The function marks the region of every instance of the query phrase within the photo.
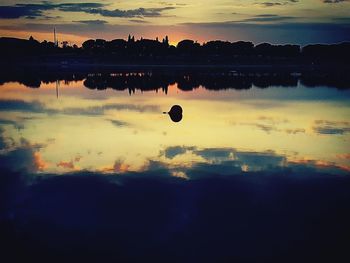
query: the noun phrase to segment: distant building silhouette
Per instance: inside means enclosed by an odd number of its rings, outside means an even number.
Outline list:
[[[31,36],[29,40],[4,37],[0,39],[0,55],[5,58],[9,58],[17,63],[22,60],[27,60],[31,57],[30,61],[35,62],[55,60],[82,59],[86,62],[93,63],[99,62],[115,64],[163,64],[226,65],[340,65],[350,65],[350,43],[346,42],[338,44],[315,44],[302,47],[298,45],[273,45],[269,43],[263,43],[255,45],[251,42],[240,41],[236,42],[221,41],[219,40],[211,41],[201,44],[193,40],[189,39],[182,40],[175,46],[169,44],[169,39],[167,35],[160,42],[158,37],[155,39],[145,39],[141,37],[138,41],[135,37],[129,34],[127,40],[121,39],[114,39],[110,41],[102,39],[90,39],[84,42],[81,47],[75,46],[70,46],[67,41],[62,41],[61,47],[59,44],[55,27],[53,30],[54,37],[53,42],[44,41],[40,43]]]

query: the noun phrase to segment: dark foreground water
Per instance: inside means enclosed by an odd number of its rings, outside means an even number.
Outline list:
[[[162,74],[149,71],[137,72],[125,72],[16,77],[1,80],[0,93],[0,210],[1,238],[4,242],[4,256],[50,261],[89,260],[99,262],[264,262],[279,261],[286,262],[326,260],[330,262],[348,262],[347,248],[350,241],[350,178],[350,85],[334,79],[316,76],[309,77],[298,74],[242,74],[235,72],[196,74]],[[167,113],[173,105],[180,105],[184,111],[180,122],[173,122]]]

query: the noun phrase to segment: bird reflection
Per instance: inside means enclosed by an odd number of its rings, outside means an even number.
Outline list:
[[[169,114],[170,117],[173,122],[180,122],[182,120],[183,114],[182,116],[183,111],[181,106],[177,105],[173,105],[175,106],[172,106],[169,112],[163,112],[163,114]]]

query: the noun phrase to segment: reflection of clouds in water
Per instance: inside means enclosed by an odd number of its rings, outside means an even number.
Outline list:
[[[164,155],[166,158],[171,159],[178,155],[183,154],[188,150],[193,150],[194,148],[195,147],[178,146],[171,146],[169,147],[168,147],[163,151],[160,152],[160,155]]]
[[[111,110],[122,111],[134,111],[142,113],[145,112],[160,112],[160,108],[158,106],[154,105],[145,105],[125,104],[106,104],[102,106],[92,106],[84,108],[66,108],[61,111],[58,112],[58,113],[70,115],[89,115],[93,116],[98,115],[104,115],[106,110],[107,111]]]
[[[110,119],[107,121],[110,121],[114,126],[118,127],[122,127],[129,126],[129,123],[122,121],[118,120],[114,120]]]
[[[187,177],[191,178],[191,174],[197,174],[201,172],[207,174],[239,174],[242,172],[259,172],[288,174],[294,171],[302,171],[318,172],[334,174],[343,174],[350,171],[350,166],[337,164],[333,162],[329,162],[320,160],[307,160],[301,159],[294,155],[291,160],[285,155],[278,154],[272,151],[259,152],[241,151],[231,148],[213,148],[199,149],[195,147],[177,146],[173,146],[165,149],[160,152],[160,157],[164,157],[163,164],[156,162],[161,167],[165,167],[177,169],[182,168],[186,169]],[[174,160],[187,160],[190,155],[194,160],[189,167],[185,162],[182,164],[178,162],[174,166]],[[203,158],[196,158],[195,156]]]
[[[55,165],[58,167],[61,167],[65,169],[69,169],[74,170],[75,168],[74,162],[72,161],[61,161]]]
[[[4,130],[0,125],[0,150],[4,149],[8,147],[8,142],[6,141],[4,136],[3,135]]]
[[[278,119],[270,117],[261,116],[254,122],[239,122],[241,123],[233,122],[229,122],[233,125],[251,126],[263,131],[269,134],[272,132],[282,132],[293,135],[305,133],[307,131],[303,128],[283,128],[279,127],[290,122],[286,119]],[[340,121],[316,120],[312,128],[315,133],[325,135],[342,135],[350,132],[350,122]]]
[[[289,124],[290,122],[288,119],[275,117],[263,116],[259,116],[257,119],[251,122],[239,122],[241,123],[233,122],[229,122],[233,125],[251,126],[256,128],[269,134],[272,132],[281,132],[294,135],[307,132],[306,131],[306,130],[302,128],[289,128],[283,127],[283,128],[280,126],[285,126]]]
[[[61,161],[56,164],[56,167],[59,167],[65,170],[68,170],[77,171],[81,169],[81,168],[76,164],[80,162],[83,157],[82,155],[78,154],[69,161]]]
[[[343,159],[346,160],[350,160],[350,153],[345,153],[347,154],[337,154],[337,158]]]
[[[10,145],[6,143],[2,145],[3,147],[0,153],[0,167],[3,172],[10,171],[14,172],[18,172],[35,173],[43,170],[48,167],[49,164],[45,162],[42,158],[40,151],[45,146],[36,144],[30,144],[27,140],[22,139],[18,145]],[[2,135],[0,138],[0,144],[4,141]]]
[[[346,165],[338,164],[331,162],[320,160],[298,159],[300,160],[291,160],[288,164],[289,168],[290,167],[296,171],[310,171],[312,175],[313,170],[314,171],[319,171],[324,173],[335,174],[348,174],[350,171],[350,165]]]
[[[117,159],[119,160],[116,160],[113,166],[110,166],[104,167],[99,171],[106,173],[124,173],[129,172],[130,167],[131,166],[124,162],[126,161],[122,159]]]
[[[107,104],[100,106],[91,106],[83,108],[77,107],[71,107],[63,108],[62,110],[49,108],[43,103],[38,101],[33,101],[29,102],[21,100],[0,100],[0,111],[4,111],[8,112],[13,111],[25,112],[38,113],[57,114],[76,115],[101,116],[105,114],[105,111],[113,110],[120,111],[134,111],[142,113],[145,112],[160,112],[160,108],[156,105],[145,105],[125,104],[121,104],[113,103]]]
[[[285,132],[288,134],[292,134],[305,133],[305,129],[297,128],[295,129],[285,129]]]
[[[350,132],[350,122],[342,121],[338,121],[320,120],[316,120],[313,127],[314,132],[319,134],[326,135],[342,135]]]
[[[21,130],[19,129],[24,129],[24,124],[13,120],[4,119],[0,119],[0,125],[11,125],[16,129]]]
[[[1,99],[0,102],[0,111],[20,111],[24,112],[41,113],[48,112],[44,104],[38,101],[27,102],[22,100],[7,100]]]

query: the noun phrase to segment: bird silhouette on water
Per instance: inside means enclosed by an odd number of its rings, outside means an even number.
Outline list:
[[[182,120],[183,114],[182,116],[183,111],[181,106],[177,105],[173,105],[170,110],[169,112],[163,112],[163,114],[169,114],[170,117],[173,122],[180,122]]]

